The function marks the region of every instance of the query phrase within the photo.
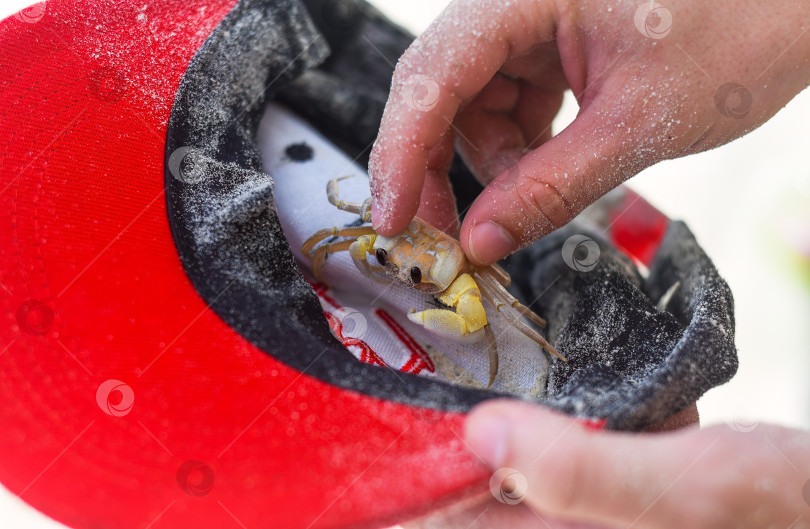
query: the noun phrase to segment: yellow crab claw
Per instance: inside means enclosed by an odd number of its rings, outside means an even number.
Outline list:
[[[487,320],[485,311],[481,301],[480,293],[473,279],[467,274],[461,274],[439,299],[444,303],[455,308],[456,312],[444,309],[430,309],[419,312],[413,312],[407,316],[410,320],[437,334],[457,340],[466,337],[487,325]]]
[[[430,309],[418,312],[412,312],[408,314],[408,319],[413,322],[422,326],[428,330],[438,335],[457,340],[469,335],[470,331],[463,317],[452,311],[444,309]]]
[[[459,313],[444,309],[429,309],[418,312],[412,312],[408,314],[409,320],[438,335],[458,341],[477,340],[481,330],[485,330],[488,347],[487,351],[489,356],[490,370],[487,388],[491,387],[495,379],[498,369],[497,345],[491,328],[486,326],[485,319],[483,325],[474,322],[472,331],[469,321]],[[463,310],[460,303],[457,308]],[[480,310],[483,314],[483,306]],[[481,306],[479,298],[478,305]]]

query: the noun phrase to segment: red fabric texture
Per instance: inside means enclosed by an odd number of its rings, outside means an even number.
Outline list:
[[[272,527],[358,527],[398,521],[467,494],[486,491],[489,474],[460,441],[463,415],[422,410],[338,389],[281,364],[243,339],[206,306],[186,277],[170,235],[164,196],[164,151],[166,127],[177,87],[193,55],[234,4],[234,0],[52,1],[0,22],[0,261],[0,482],[52,518],[77,528]]]

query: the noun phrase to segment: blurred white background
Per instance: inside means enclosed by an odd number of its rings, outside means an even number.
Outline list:
[[[810,118],[810,91],[803,92],[763,127],[723,148],[654,166],[631,180],[628,184],[671,218],[685,220],[729,284],[735,297],[738,347],[740,362],[739,372],[731,382],[713,390],[698,402],[702,424],[768,422],[810,430],[810,269],[810,154],[807,123]],[[418,35],[450,2],[445,0],[371,0],[373,4],[405,28]],[[0,487],[0,526],[52,529],[65,527],[34,510]],[[569,93],[554,126],[555,134],[575,117],[578,105]],[[35,2],[29,0],[5,0],[0,7],[0,20]]]

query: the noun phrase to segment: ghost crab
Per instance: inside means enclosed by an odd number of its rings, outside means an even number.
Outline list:
[[[337,227],[320,230],[307,239],[302,248],[302,253],[310,258],[314,276],[320,281],[322,268],[328,254],[340,251],[348,251],[355,264],[365,275],[378,279],[378,271],[383,271],[409,288],[432,295],[445,305],[454,309],[429,309],[417,312],[413,310],[407,315],[410,320],[439,335],[458,340],[475,334],[489,325],[482,302],[482,296],[504,315],[509,323],[552,355],[567,361],[544,337],[522,320],[520,315],[542,327],[546,326],[546,321],[515,299],[507,290],[511,280],[507,272],[497,265],[475,266],[467,260],[460,242],[416,216],[403,232],[392,237],[379,236],[371,226]],[[339,198],[339,182],[347,177],[332,179],[327,184],[327,199],[338,209],[359,215],[364,223],[371,223],[371,198],[362,203],[346,202]],[[490,347],[490,386],[497,372],[497,353]],[[368,255],[373,255],[380,267],[372,267],[368,261]],[[318,246],[321,241],[335,237],[345,238]]]

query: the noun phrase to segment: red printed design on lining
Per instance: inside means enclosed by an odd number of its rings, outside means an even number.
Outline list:
[[[426,368],[429,372],[435,372],[435,366],[426,351],[407,332],[392,316],[382,309],[375,309],[375,313],[389,328],[411,353],[410,358],[399,370],[413,374],[417,374]]]
[[[427,352],[422,347],[396,320],[393,316],[384,310],[379,308],[374,310],[375,314],[405,348],[410,353],[410,357],[398,370],[412,374],[417,374],[425,370],[431,373],[435,372],[435,367]],[[361,362],[387,367],[394,367],[389,364],[365,341],[343,334],[343,325],[341,320],[332,312],[326,306],[323,311],[333,333],[344,346],[355,354]],[[337,311],[345,309],[334,297],[328,294],[329,286],[315,281],[307,280],[323,304],[333,308]]]
[[[353,352],[359,353],[359,360],[366,363],[377,365],[384,367],[390,367],[367,343],[357,338],[344,336],[343,331],[343,325],[341,320],[328,311],[323,311],[329,323],[331,330],[346,348]]]

